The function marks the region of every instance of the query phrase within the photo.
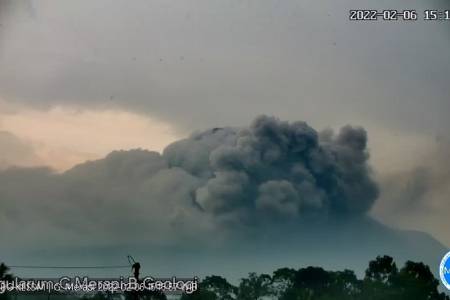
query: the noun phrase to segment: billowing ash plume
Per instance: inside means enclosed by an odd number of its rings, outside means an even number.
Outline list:
[[[142,150],[120,151],[113,152],[103,159],[81,164],[62,174],[55,174],[46,169],[11,169],[0,172],[0,201],[3,209],[0,213],[0,233],[10,236],[11,230],[32,242],[38,230],[40,240],[43,232],[50,243],[59,238],[62,245],[79,237],[78,243],[111,243],[119,240],[124,243],[137,237],[163,243],[184,238],[201,238],[201,233],[219,233],[222,229],[242,225],[251,226],[279,224],[281,220],[294,221],[310,217],[350,216],[365,215],[378,195],[378,188],[371,178],[366,146],[367,136],[363,128],[343,127],[337,135],[328,130],[320,134],[303,122],[284,122],[272,117],[262,116],[257,118],[247,128],[215,128],[176,142],[168,146],[162,154]],[[36,224],[30,227],[23,227],[18,224]]]
[[[287,123],[267,116],[260,116],[249,127],[240,129],[218,128],[194,135],[188,139],[174,143],[163,152],[170,167],[180,167],[195,176],[202,178],[203,182],[195,191],[195,201],[204,212],[216,215],[222,215],[238,213],[242,216],[250,217],[254,214],[264,213],[296,218],[311,212],[319,212],[335,214],[364,214],[371,206],[378,194],[377,185],[371,180],[370,170],[367,164],[368,155],[366,149],[367,136],[363,128],[343,127],[337,136],[330,132],[326,132],[320,135],[304,122]]]

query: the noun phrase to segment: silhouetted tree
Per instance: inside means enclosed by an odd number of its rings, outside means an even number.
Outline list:
[[[362,292],[362,297],[369,300],[374,300],[378,299],[383,300],[394,300],[398,295],[396,288],[393,284],[394,279],[398,274],[398,270],[396,265],[392,257],[388,256],[379,256],[374,260],[370,261],[368,268],[365,273],[364,284]]]
[[[9,281],[13,280],[13,278],[12,274],[9,273],[9,268],[3,263],[1,263],[0,266],[0,280],[5,281]],[[0,294],[0,300],[7,300],[10,298],[8,293],[6,292],[2,294]]]
[[[209,276],[199,284],[200,290],[190,295],[182,295],[183,300],[193,299],[198,300],[219,300],[223,299],[230,300],[253,300],[268,299],[291,300],[450,300],[450,298],[438,290],[439,281],[435,278],[427,265],[408,261],[399,272],[392,257],[386,256],[379,256],[374,260],[370,261],[363,280],[359,280],[352,270],[336,271],[327,271],[319,267],[309,267],[296,270],[288,268],[282,268],[274,271],[272,276],[262,274],[250,273],[248,277],[242,279],[237,291],[235,287],[230,284],[223,278],[219,276]]]
[[[438,291],[439,281],[435,279],[429,267],[422,263],[407,261],[399,273],[393,280],[393,285],[396,290],[398,295],[398,299],[418,300],[427,299],[439,300],[442,299],[449,299],[446,296]]]
[[[359,280],[357,278],[353,271],[349,270],[343,270],[345,271],[331,272],[331,282],[327,289],[325,294],[331,295],[335,298],[332,299],[357,299],[361,292],[362,286],[362,282]],[[325,297],[324,299],[329,299]]]
[[[324,295],[327,288],[331,285],[332,279],[331,273],[330,273],[319,267],[309,267],[298,270],[295,275],[293,287],[287,291],[285,295],[280,299],[286,300],[303,299],[307,300],[316,299]]]
[[[366,273],[365,278],[366,280],[374,282],[380,282],[385,283],[390,281],[392,277],[397,275],[398,271],[397,267],[392,257],[384,255],[383,257],[379,256],[374,260],[369,262],[369,266],[365,273]]]
[[[250,273],[248,278],[242,279],[239,288],[238,295],[238,299],[243,300],[257,300],[264,296],[269,296],[271,290],[270,285],[272,281],[270,276],[266,274],[257,275],[256,273]]]
[[[271,289],[271,293],[274,297],[279,298],[284,294],[285,294],[287,290],[291,289],[293,286],[297,271],[295,269],[289,268],[281,268],[273,272],[272,278]]]

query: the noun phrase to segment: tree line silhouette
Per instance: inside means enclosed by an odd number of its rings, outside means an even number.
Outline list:
[[[358,279],[353,271],[349,270],[339,271],[328,271],[318,267],[308,267],[299,269],[283,268],[274,271],[272,275],[251,273],[236,286],[228,282],[225,278],[216,275],[208,276],[199,283],[199,289],[191,294],[183,294],[180,300],[263,300],[267,299],[290,300],[450,300],[449,296],[439,291],[439,282],[434,276],[427,265],[420,262],[407,261],[402,268],[398,269],[396,264],[391,256],[379,256],[374,260],[370,261],[363,279]],[[147,292],[149,293],[141,293],[138,297],[134,294],[124,294],[126,300],[135,300],[136,298],[144,300],[161,299],[167,299],[163,293]],[[9,280],[13,278],[5,264],[0,264],[0,280]],[[83,299],[98,300],[109,300],[109,295],[98,293],[91,297],[84,296]],[[8,294],[1,294],[0,300],[9,300]]]
[[[448,296],[438,290],[439,282],[433,275],[428,266],[422,263],[407,261],[399,271],[392,257],[386,256],[379,256],[374,260],[370,262],[363,279],[358,279],[353,271],[349,270],[339,271],[327,271],[319,267],[307,267],[296,270],[291,268],[282,268],[274,271],[272,275],[251,273],[247,278],[243,278],[238,286],[234,286],[225,279],[219,276],[208,276],[201,282],[197,291],[190,295],[182,295],[181,300],[252,300],[267,299],[290,300],[450,300]]]

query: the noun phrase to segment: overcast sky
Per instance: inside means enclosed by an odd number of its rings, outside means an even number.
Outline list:
[[[363,126],[368,131],[370,160],[382,193],[369,214],[395,227],[424,230],[449,246],[450,178],[450,117],[450,21],[422,21],[423,9],[450,9],[449,1],[402,0],[390,1],[241,0],[231,1],[208,0],[188,1],[169,0],[153,1],[62,1],[0,0],[0,167],[4,169],[13,165],[24,167],[47,166],[61,172],[87,160],[102,158],[113,150],[140,148],[162,151],[166,145],[197,130],[226,126],[247,126],[257,115],[265,114],[291,121],[303,120],[319,130],[329,127],[336,129],[348,124]],[[415,22],[349,22],[348,11],[356,8],[417,9],[420,19]]]

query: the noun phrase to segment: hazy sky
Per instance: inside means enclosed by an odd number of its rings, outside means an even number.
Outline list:
[[[349,124],[363,126],[368,132],[372,166],[381,189],[380,196],[371,212],[376,218],[397,227],[424,230],[450,246],[448,214],[450,210],[450,117],[450,53],[449,22],[422,21],[422,10],[450,8],[449,1],[364,1],[304,0],[268,1],[264,0],[132,1],[62,1],[0,0],[0,167],[21,166],[49,166],[61,172],[78,163],[103,157],[113,150],[140,148],[160,151],[171,142],[186,136],[192,131],[221,126],[246,126],[259,114],[269,114],[289,121],[304,120],[317,129],[336,128]],[[356,8],[418,9],[419,20],[415,22],[350,22],[347,10]]]

